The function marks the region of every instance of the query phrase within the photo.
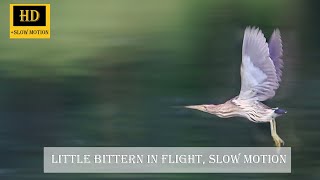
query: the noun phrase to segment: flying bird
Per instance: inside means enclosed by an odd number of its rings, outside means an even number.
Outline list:
[[[216,115],[222,118],[226,118],[238,116],[246,118],[255,123],[270,123],[271,135],[277,147],[284,145],[284,141],[278,136],[276,129],[276,123],[275,119],[280,116],[288,112],[279,108],[271,108],[262,103],[262,102],[275,96],[275,92],[279,88],[279,84],[281,80],[283,64],[282,56],[283,56],[282,42],[280,32],[278,29],[274,30],[268,44],[264,35],[259,28],[251,27],[246,27],[244,34],[242,50],[242,63],[240,68],[241,80],[241,89],[239,95],[229,100],[222,104],[209,104],[185,106],[187,108],[193,109]]]

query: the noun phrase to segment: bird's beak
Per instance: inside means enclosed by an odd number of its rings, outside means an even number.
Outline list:
[[[205,106],[203,105],[191,105],[189,106],[185,106],[185,108],[193,109],[205,112],[207,112],[207,110]]]

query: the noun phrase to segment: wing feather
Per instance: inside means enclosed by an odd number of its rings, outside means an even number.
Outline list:
[[[270,57],[268,45],[264,36],[262,32],[257,28],[247,27],[245,31],[244,36],[242,52],[241,77],[241,90],[239,96],[240,99],[252,99],[262,101],[271,98],[275,95],[275,91],[279,86],[278,77],[277,79],[276,69],[274,64]]]
[[[272,60],[274,64],[276,71],[278,82],[280,82],[281,81],[282,71],[281,69],[283,68],[283,61],[282,57],[283,55],[282,42],[280,33],[279,29],[275,29],[269,41],[269,49],[270,57]]]

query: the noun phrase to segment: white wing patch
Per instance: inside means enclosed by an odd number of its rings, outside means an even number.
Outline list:
[[[248,81],[252,83],[252,85],[256,86],[258,85],[267,79],[267,75],[260,70],[259,68],[255,67],[251,61],[249,56],[244,56],[242,61],[244,70],[243,69],[244,77],[248,78],[246,79],[248,80],[244,82],[248,82]]]

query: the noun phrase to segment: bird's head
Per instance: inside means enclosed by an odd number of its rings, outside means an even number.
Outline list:
[[[195,105],[185,106],[185,108],[193,109],[205,112],[207,113],[216,114],[218,111],[219,110],[218,105],[208,104],[210,105],[204,104],[202,105]]]

